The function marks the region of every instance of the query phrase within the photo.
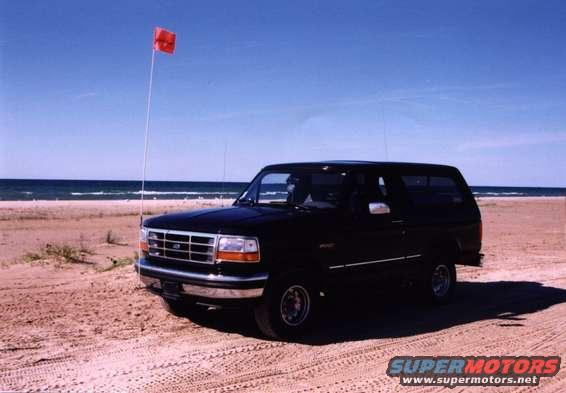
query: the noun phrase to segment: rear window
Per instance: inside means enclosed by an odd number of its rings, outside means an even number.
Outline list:
[[[402,176],[402,180],[408,192],[413,203],[420,206],[460,204],[464,201],[463,195],[457,183],[453,178],[446,176]]]

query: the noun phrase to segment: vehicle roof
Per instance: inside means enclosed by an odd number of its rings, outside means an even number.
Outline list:
[[[331,161],[309,162],[281,163],[269,165],[263,168],[266,170],[275,170],[291,168],[312,168],[324,166],[329,166],[335,169],[344,170],[356,168],[397,168],[414,169],[418,168],[427,169],[435,169],[454,170],[457,168],[446,165],[423,163],[393,162],[362,161],[356,160],[333,160]]]

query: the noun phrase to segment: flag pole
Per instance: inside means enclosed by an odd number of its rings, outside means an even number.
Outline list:
[[[145,186],[145,182],[147,163],[147,159],[149,144],[150,118],[151,99],[154,67],[156,49],[152,49],[149,84],[147,104],[146,117],[145,131],[144,152],[142,173],[141,186],[140,209],[140,228],[142,227],[143,221],[143,207]]]
[[[140,221],[139,219],[140,230],[142,229],[143,223],[143,209],[144,201],[145,183],[149,142],[150,120],[151,99],[154,68],[156,50],[152,47],[152,52],[151,61],[149,83],[147,103],[146,118],[145,130],[143,162],[141,184],[140,207],[139,213]],[[142,254],[141,245],[141,241],[138,241],[138,258],[141,258]],[[141,283],[141,265],[138,269],[138,277]]]

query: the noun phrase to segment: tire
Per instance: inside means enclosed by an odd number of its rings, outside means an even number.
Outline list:
[[[428,304],[439,305],[447,304],[452,300],[457,282],[457,277],[454,263],[448,257],[440,256],[432,257],[426,267],[422,277],[421,286],[423,298]]]
[[[165,310],[173,315],[185,317],[200,310],[200,307],[193,301],[189,299],[185,298],[174,299],[166,298],[161,298],[162,305]]]
[[[302,336],[313,326],[320,304],[319,291],[313,280],[304,274],[299,273],[280,277],[267,285],[263,295],[259,302],[254,308],[255,321],[259,329],[265,336],[276,339],[285,338],[298,338]]]

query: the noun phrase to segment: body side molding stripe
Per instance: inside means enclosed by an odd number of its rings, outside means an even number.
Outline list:
[[[367,261],[348,264],[343,265],[339,265],[329,266],[329,269],[335,269],[349,267],[362,265],[378,263],[379,263],[402,260],[417,258],[421,257],[421,254],[416,254],[412,255],[409,255],[404,257],[400,257],[385,259],[371,261]]]

